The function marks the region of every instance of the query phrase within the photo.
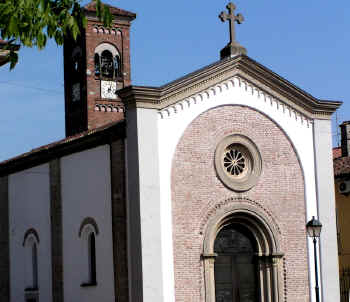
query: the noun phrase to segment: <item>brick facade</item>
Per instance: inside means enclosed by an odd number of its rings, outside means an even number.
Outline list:
[[[127,214],[126,203],[125,180],[125,149],[124,140],[121,139],[110,143],[111,171],[112,220],[113,248],[114,273],[115,285],[115,301],[129,301],[128,264],[128,257],[127,250],[128,252],[127,235]]]
[[[279,265],[279,289],[284,301],[299,302],[309,301],[308,255],[305,225],[306,210],[305,206],[303,174],[296,154],[290,142],[282,130],[274,123],[264,115],[247,107],[239,106],[224,106],[207,111],[196,118],[184,133],[182,138],[178,144],[173,161],[172,176],[172,190],[174,261],[176,301],[205,302],[203,262],[202,258],[204,235],[210,219],[219,208],[240,204],[248,204],[264,212],[279,234],[278,243],[284,256]],[[214,155],[216,147],[221,140],[228,135],[234,133],[241,134],[250,138],[256,145],[262,157],[262,173],[256,186],[247,192],[237,193],[227,188],[217,177],[214,165]]]
[[[84,8],[87,16],[87,24],[86,28],[81,30],[81,36],[75,41],[71,38],[66,38],[64,45],[65,88],[65,116],[66,136],[71,136],[86,130],[94,129],[107,124],[124,119],[124,106],[119,97],[115,99],[101,99],[100,83],[102,78],[95,76],[95,63],[94,59],[96,47],[102,43],[106,43],[111,44],[116,47],[121,59],[121,69],[122,75],[111,80],[117,83],[117,90],[121,89],[131,84],[130,51],[130,28],[131,22],[137,15],[111,7],[112,14],[117,13],[114,18],[111,28],[104,28],[102,23],[95,17],[96,11],[92,2]],[[81,47],[81,59],[78,76],[72,72],[73,61],[72,54],[76,46]],[[73,102],[72,98],[73,90],[73,84],[79,82],[81,87],[81,100]]]
[[[52,292],[53,302],[64,302],[63,281],[63,237],[62,214],[61,180],[61,168],[59,159],[55,159],[50,162],[50,199],[51,235],[51,245],[52,267]]]
[[[101,23],[97,22],[88,18],[88,22],[86,30],[86,51],[87,69],[92,72],[87,77],[87,113],[88,129],[96,128],[108,123],[120,120],[124,118],[124,107],[119,97],[115,100],[100,99],[100,79],[97,79],[94,74],[94,52],[96,47],[100,44],[105,42],[110,43],[117,47],[118,50],[122,57],[122,70],[125,75],[122,81],[118,83],[118,89],[131,85],[130,53],[130,22],[120,22],[117,18],[114,25],[122,32],[117,32],[117,34],[106,34],[94,32],[94,26]],[[95,107],[99,104],[107,105],[116,105],[121,108],[121,110],[113,112],[96,111]]]

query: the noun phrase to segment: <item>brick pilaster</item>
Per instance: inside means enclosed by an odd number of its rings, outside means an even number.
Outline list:
[[[111,166],[111,186],[112,208],[112,223],[113,245],[114,274],[115,282],[115,301],[129,301],[128,270],[127,237],[126,201],[125,190],[125,148],[123,139],[118,141],[112,142],[110,146]]]
[[[10,302],[10,261],[9,246],[10,242],[9,235],[9,206],[8,183],[8,177],[0,177],[0,302]]]
[[[50,198],[51,202],[50,206],[51,218],[51,244],[52,266],[52,290],[53,302],[64,302],[63,285],[63,255],[62,212],[61,185],[61,177],[60,160],[56,159],[50,162]]]

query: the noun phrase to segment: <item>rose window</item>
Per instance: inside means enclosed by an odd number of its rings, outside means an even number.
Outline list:
[[[244,170],[246,166],[246,160],[242,153],[238,150],[234,148],[230,148],[226,153],[224,159],[224,167],[226,168],[227,172],[233,176],[237,176],[241,174]]]
[[[218,177],[225,185],[235,191],[246,191],[255,186],[260,176],[262,167],[262,163],[260,154],[255,144],[249,138],[239,134],[231,134],[233,135],[226,136],[218,145],[215,152],[215,166]]]

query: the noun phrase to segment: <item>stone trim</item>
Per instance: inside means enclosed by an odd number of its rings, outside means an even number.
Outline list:
[[[219,178],[226,186],[235,191],[247,191],[256,185],[261,173],[262,169],[262,161],[261,156],[255,144],[248,137],[238,134],[232,134],[225,137],[218,145],[215,151],[215,167],[217,174]],[[225,170],[222,164],[223,156],[227,147],[234,144],[239,145],[244,153],[245,161],[246,174],[241,177],[233,178],[228,175]]]
[[[152,108],[162,110],[190,97],[214,87],[218,84],[229,80],[235,77],[239,77],[249,85],[256,87],[258,91],[269,96],[290,107],[299,114],[305,115],[308,119],[319,118],[329,119],[331,115],[342,103],[338,101],[322,101],[313,97],[257,62],[244,55],[241,55],[234,58],[226,59],[203,68],[180,79],[161,87],[149,87],[131,86],[119,91],[119,94],[126,105],[144,108]]]
[[[121,113],[125,112],[124,106],[121,104],[104,104],[96,103],[95,106],[94,110],[98,112],[117,112],[117,113],[121,112]]]
[[[126,195],[126,190],[125,192],[126,185],[125,181],[126,177],[125,164],[125,144],[123,139],[110,143],[111,177],[111,198],[112,220],[112,228],[114,275],[115,301],[122,301],[129,302],[129,266],[128,251],[127,222]]]
[[[93,32],[98,34],[113,35],[118,35],[118,34],[122,35],[122,30],[121,28],[117,26],[110,28],[105,27],[101,24],[94,24],[93,27]]]
[[[291,102],[278,96],[274,96],[273,92],[269,93],[261,89],[255,84],[253,84],[237,74],[235,76],[212,86],[195,94],[180,100],[173,104],[164,108],[160,109],[159,114],[161,119],[171,116],[204,101],[210,100],[211,97],[219,94],[233,87],[242,88],[248,95],[257,95],[258,98],[265,103],[267,103],[277,111],[281,111],[288,117],[300,122],[308,127],[312,124],[314,116],[301,108],[297,108],[289,103]]]
[[[270,211],[264,207],[262,202],[252,200],[248,198],[237,197],[237,198],[232,197],[222,201],[218,203],[215,207],[211,209],[208,213],[202,220],[199,226],[199,233],[201,234],[205,233],[206,225],[219,213],[223,213],[227,211],[227,209],[249,209],[254,212],[256,212],[259,216],[264,218],[268,225],[272,228],[276,238],[280,238],[281,234],[281,231],[275,219]]]
[[[38,244],[39,242],[40,244],[40,241],[38,233],[34,228],[29,228],[31,229],[28,229],[25,233],[23,241],[22,246],[25,246],[26,241],[29,236],[32,235],[34,236]]]
[[[1,301],[6,302],[10,302],[10,251],[9,244],[10,246],[9,223],[9,200],[8,177],[0,177],[0,293]]]
[[[52,292],[53,302],[64,302],[64,291],[63,268],[63,236],[62,213],[61,181],[61,167],[59,159],[55,159],[49,163],[50,171],[50,199],[51,233],[51,250],[52,272]]]
[[[85,226],[90,225],[94,228],[94,231],[97,236],[99,233],[99,229],[97,224],[94,218],[90,217],[86,217],[82,222],[79,229],[79,238],[81,238],[82,234],[83,231]]]
[[[283,291],[279,287],[280,264],[280,260],[284,256],[279,250],[279,244],[277,234],[274,230],[275,229],[272,225],[268,224],[265,216],[261,211],[249,205],[236,205],[225,208],[215,214],[208,223],[205,235],[202,254],[205,278],[205,302],[215,302],[215,285],[214,268],[216,255],[214,252],[214,242],[218,233],[224,225],[232,223],[244,225],[254,236],[257,244],[258,276],[258,281],[259,291],[263,302],[282,302]]]

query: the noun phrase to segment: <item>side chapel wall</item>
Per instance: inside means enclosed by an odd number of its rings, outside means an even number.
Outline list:
[[[29,272],[27,270],[29,265],[25,263],[25,253],[23,244],[25,233],[32,228],[38,235],[40,241],[37,246],[38,256],[38,274],[39,296],[39,301],[52,301],[51,254],[51,234],[50,211],[50,187],[49,164],[45,164],[10,175],[9,178],[9,218],[10,243],[10,293],[11,301],[24,302],[25,288],[30,286],[27,282]]]
[[[61,177],[63,232],[64,301],[66,302],[83,301],[89,302],[90,301],[111,302],[115,301],[113,261],[113,244],[112,237],[111,192],[110,159],[110,150],[108,145],[104,145],[96,148],[73,154],[61,158]],[[83,256],[85,251],[86,246],[79,234],[79,228],[86,217],[91,217],[96,221],[99,231],[99,235],[96,235],[96,252],[97,286],[87,287],[81,287],[82,283],[87,282],[86,277],[87,265]]]

